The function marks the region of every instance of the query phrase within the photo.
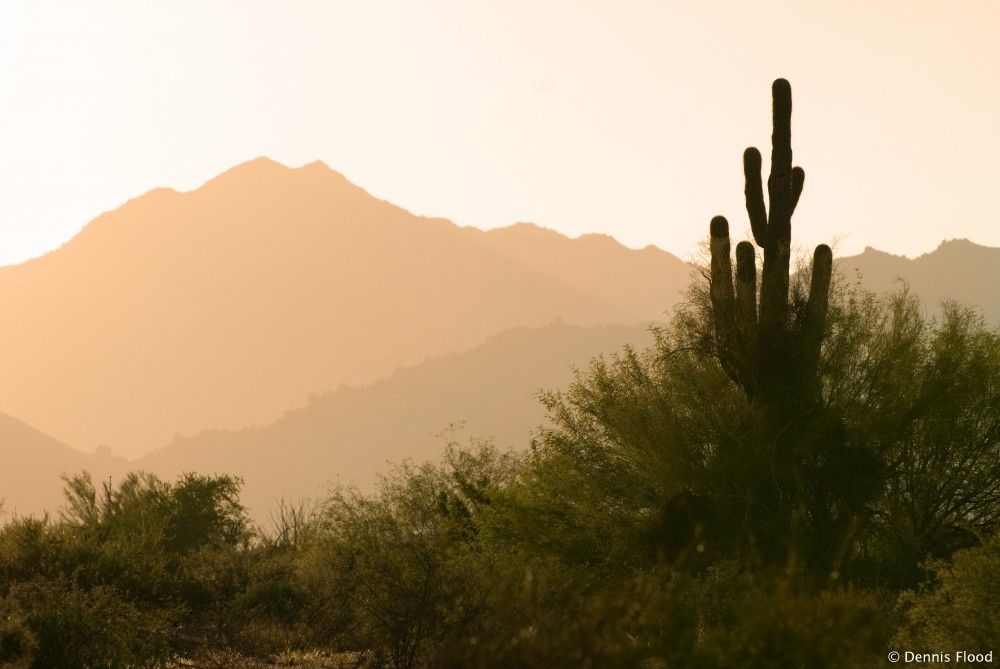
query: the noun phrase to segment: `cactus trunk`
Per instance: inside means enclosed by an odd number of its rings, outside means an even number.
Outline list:
[[[764,203],[761,153],[753,146],[744,152],[745,198],[754,241],[764,250],[758,307],[755,254],[752,244],[742,241],[737,248],[737,264],[734,291],[728,223],[724,217],[714,217],[711,226],[711,292],[718,356],[725,371],[751,399],[772,403],[801,391],[790,377],[788,361],[790,351],[801,351],[800,359],[815,372],[825,323],[832,266],[832,253],[827,245],[816,248],[807,314],[807,326],[800,336],[803,341],[794,341],[789,326],[789,297],[791,242],[791,219],[804,186],[804,170],[792,165],[791,132],[791,88],[787,81],[778,78],[772,86],[773,120],[771,167],[767,182],[768,206]],[[800,370],[809,377],[810,369]]]
[[[791,218],[804,186],[804,171],[792,164],[791,133],[791,90],[787,81],[780,79],[773,84],[773,129],[770,173],[767,180],[768,202],[764,201],[761,154],[755,147],[744,151],[745,198],[754,242],[762,249],[763,261],[758,292],[755,244],[744,240],[737,246],[735,274],[732,267],[729,225],[725,217],[713,217],[710,228],[711,274],[710,294],[716,354],[725,373],[742,389],[754,409],[752,426],[748,426],[745,451],[730,456],[742,463],[734,475],[734,489],[725,496],[746,500],[741,523],[749,534],[749,547],[765,560],[780,560],[791,555],[800,523],[811,524],[814,537],[835,535],[827,506],[814,491],[824,489],[823,476],[810,470],[811,450],[837,431],[838,419],[824,414],[819,369],[827,318],[832,269],[832,251],[824,244],[815,250],[808,298],[794,320],[790,315]]]

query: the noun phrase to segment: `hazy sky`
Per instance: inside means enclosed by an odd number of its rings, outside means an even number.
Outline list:
[[[711,216],[726,214],[738,233],[747,228],[740,157],[745,146],[756,145],[769,156],[771,80],[782,75],[792,82],[794,161],[806,169],[806,187],[793,224],[795,238],[806,246],[840,237],[839,254],[858,253],[867,245],[912,257],[931,250],[944,238],[962,237],[1000,247],[1000,1],[983,1],[687,2],[552,0],[456,1],[428,0],[141,2],[0,0],[0,264],[18,262],[56,248],[97,215],[159,185],[187,191],[236,164],[263,154],[293,167],[320,159],[375,195],[416,212],[486,229],[527,220],[572,235],[607,232],[633,248],[654,244],[684,257],[705,237]]]

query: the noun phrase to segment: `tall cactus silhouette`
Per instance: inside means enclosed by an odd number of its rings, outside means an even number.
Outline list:
[[[788,82],[779,78],[772,85],[773,119],[771,166],[767,182],[768,202],[764,201],[761,152],[752,147],[744,151],[745,198],[754,242],[764,251],[759,287],[754,244],[746,240],[737,244],[735,273],[732,264],[728,220],[718,215],[710,223],[710,302],[716,354],[724,371],[744,392],[753,408],[737,449],[727,450],[722,457],[730,464],[727,476],[731,488],[716,501],[740,500],[732,511],[751,553],[765,561],[781,561],[796,553],[807,554],[810,563],[834,567],[856,524],[853,508],[835,481],[852,462],[869,462],[874,476],[878,473],[877,460],[847,443],[843,419],[822,400],[819,363],[827,323],[832,271],[832,251],[826,244],[815,248],[808,296],[790,294],[791,219],[803,190],[805,171],[793,166],[791,144],[791,89]]]
[[[754,241],[763,251],[759,306],[757,300],[756,254],[752,243],[743,241],[736,248],[735,288],[732,268],[728,220],[721,216],[714,217],[710,226],[711,275],[710,292],[719,361],[728,376],[741,387],[750,399],[769,403],[782,401],[802,391],[801,384],[816,371],[827,311],[832,267],[832,251],[826,244],[817,247],[814,254],[811,284],[802,325],[793,335],[789,320],[789,289],[791,238],[791,218],[803,189],[805,171],[792,165],[791,134],[791,87],[785,79],[778,79],[772,84],[773,120],[771,167],[767,183],[769,202],[765,208],[761,173],[762,159],[759,151],[752,147],[744,151],[745,197]]]

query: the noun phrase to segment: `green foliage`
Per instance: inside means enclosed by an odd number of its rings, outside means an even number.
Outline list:
[[[166,483],[153,475],[143,472],[130,472],[115,489],[110,482],[104,483],[99,495],[88,472],[72,477],[65,477],[67,504],[62,515],[70,524],[104,538],[122,534],[138,535],[162,546],[168,553],[181,554],[209,545],[233,545],[247,538],[248,527],[246,513],[239,501],[239,492],[243,481],[229,476],[210,477],[190,473],[182,475],[175,484]]]
[[[166,530],[167,550],[182,554],[208,546],[234,546],[248,538],[248,520],[246,511],[239,501],[239,493],[242,486],[242,480],[227,476],[211,477],[187,473],[169,491],[168,500],[164,510],[167,517]]]
[[[660,331],[654,348],[597,360],[567,390],[543,395],[553,425],[541,430],[521,484],[505,495],[507,514],[489,530],[530,553],[554,556],[568,569],[590,579],[650,566],[662,558],[679,567],[695,569],[719,557],[739,558],[748,568],[769,562],[760,556],[785,554],[784,563],[798,564],[819,585],[845,576],[891,587],[908,587],[921,578],[919,563],[975,543],[977,536],[994,532],[1000,517],[1000,335],[969,310],[947,305],[939,321],[924,321],[917,301],[906,292],[878,298],[853,286],[837,286],[829,305],[828,332],[817,368],[822,391],[818,399],[790,417],[786,438],[796,475],[786,487],[777,485],[776,463],[761,449],[757,408],[727,376],[710,351],[710,307],[705,292],[694,291],[688,309],[678,314],[672,329]],[[760,505],[779,492],[792,508],[784,532],[794,540],[789,546],[762,524],[748,525],[747,505]]]
[[[609,580],[583,592],[564,579],[558,567],[534,561],[527,565],[496,570],[482,586],[489,594],[490,612],[475,632],[452,640],[428,666],[489,668],[496,667],[594,667],[615,666],[658,667],[867,667],[883,661],[894,620],[882,596],[849,588],[835,588],[818,594],[802,590],[788,577],[752,577],[732,561],[721,561],[696,575],[660,567]]]
[[[47,516],[42,518],[16,517],[10,520],[0,531],[0,596],[5,595],[13,583],[29,580],[38,576],[52,577],[64,572],[77,562],[69,553],[75,553],[73,544],[69,541],[64,527],[56,525]]]
[[[977,535],[995,531],[1000,523],[1000,451],[1000,385],[997,378],[1000,367],[1000,332],[986,330],[981,318],[966,309],[948,304],[941,322],[925,343],[927,358],[912,378],[916,389],[909,408],[910,432],[893,444],[891,467],[894,472],[885,498],[887,531],[896,544],[909,546],[910,552],[938,558],[977,543]]]
[[[1000,535],[994,535],[979,547],[958,551],[951,561],[934,561],[928,566],[933,576],[921,589],[904,593],[900,598],[900,607],[904,614],[904,624],[894,641],[899,648],[960,649],[980,653],[1000,648],[1000,553]]]
[[[771,587],[756,587],[746,593],[747,599],[736,609],[733,624],[712,628],[703,640],[702,645],[706,666],[760,668],[808,667],[818,669],[860,668],[881,665],[887,651],[886,643],[894,621],[877,595],[848,588],[836,588],[819,592],[797,592],[793,585],[784,580]]]
[[[531,554],[554,555],[566,568],[592,579],[648,567],[662,559],[681,562],[727,547],[732,530],[698,517],[698,507],[720,486],[727,485],[724,474],[713,465],[743,439],[741,425],[746,423],[747,401],[712,361],[686,352],[670,353],[670,333],[660,330],[656,348],[642,352],[627,350],[609,360],[599,359],[566,390],[542,395],[553,425],[541,429],[521,483],[505,497],[510,514],[494,523],[494,529],[505,541],[521,546]]]
[[[488,592],[489,614],[474,631],[450,640],[432,664],[443,667],[514,668],[544,667],[665,666],[656,663],[668,658],[685,666],[695,666],[691,661],[698,653],[700,581],[674,577],[659,571],[642,572],[583,592],[564,579],[558,568],[534,560],[529,565],[493,571],[491,582],[482,584]]]
[[[38,579],[16,584],[6,598],[5,608],[13,609],[15,618],[29,633],[20,636],[7,651],[21,652],[20,661],[30,659],[30,668],[86,669],[97,666],[115,668],[161,666],[170,654],[168,640],[169,622],[155,612],[146,611],[124,600],[114,588],[105,585],[84,590],[65,577],[50,580]],[[3,633],[5,641],[11,637]]]
[[[466,627],[481,614],[482,598],[471,585],[477,562],[477,521],[483,509],[491,503],[494,489],[512,477],[514,459],[481,443],[475,451],[448,450],[443,466],[402,464],[381,480],[378,493],[369,497],[353,489],[339,488],[329,497],[314,557],[327,600],[338,603],[341,625],[334,624],[331,633],[348,648],[365,652],[375,666],[420,667],[447,635]]]
[[[35,652],[37,648],[37,643],[21,608],[10,596],[0,597],[0,665],[6,669],[29,669]]]
[[[188,473],[172,485],[146,473],[129,473],[117,487],[106,481],[99,492],[88,473],[66,478],[67,503],[60,520],[15,518],[0,531],[0,595],[15,614],[3,633],[4,643],[30,647],[33,666],[153,666],[165,659],[179,640],[180,620],[187,622],[187,635],[215,608],[228,605],[198,577],[206,571],[204,563],[217,563],[249,538],[245,512],[238,502],[239,481],[230,477],[205,477]],[[220,580],[230,565],[212,572]]]

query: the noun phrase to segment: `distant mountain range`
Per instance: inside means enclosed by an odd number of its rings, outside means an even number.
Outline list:
[[[97,481],[111,477],[118,480],[130,469],[145,469],[171,481],[182,472],[227,473],[245,478],[243,500],[262,522],[280,497],[293,501],[322,494],[326,483],[338,482],[370,488],[377,472],[385,472],[388,462],[435,459],[442,451],[451,426],[457,428],[450,436],[463,441],[472,438],[491,438],[502,448],[524,449],[545,417],[536,392],[564,388],[573,378],[573,367],[585,368],[593,357],[619,351],[627,344],[639,349],[652,345],[652,333],[640,326],[576,326],[554,323],[538,328],[517,328],[495,335],[473,350],[433,358],[365,387],[343,386],[335,391],[311,396],[305,404],[269,424],[232,431],[210,429],[190,437],[177,437],[171,444],[130,462],[106,453],[83,454],[46,436],[15,419],[0,415],[0,494],[6,512],[26,514],[56,509],[62,502],[60,475],[89,470]]]
[[[859,275],[863,286],[878,293],[901,289],[905,283],[913,294],[918,295],[931,315],[945,300],[954,300],[980,308],[987,321],[993,324],[1000,324],[1000,248],[980,246],[964,238],[942,242],[936,250],[913,259],[889,254],[868,247],[862,254],[839,259],[834,262],[844,278],[850,281]]]
[[[242,500],[257,514],[272,509],[278,496],[294,500],[302,496],[314,497],[328,482],[353,483],[369,489],[377,472],[385,472],[389,462],[422,461],[439,458],[447,439],[492,438],[500,448],[522,450],[527,447],[535,430],[546,420],[537,392],[565,388],[573,379],[572,367],[586,368],[594,356],[618,352],[627,344],[640,349],[653,344],[652,334],[643,327],[609,326],[580,327],[556,323],[539,328],[518,328],[501,333],[471,351],[434,358],[414,367],[397,370],[391,377],[362,388],[345,386],[335,391],[312,397],[307,404],[269,425],[236,431],[208,431],[173,443],[133,462],[134,466],[171,478],[184,471],[225,472],[243,476],[246,486]]]
[[[459,227],[445,220],[421,218],[373,197],[319,162],[293,170],[263,158],[236,167],[191,192],[157,189],[97,218],[61,249],[21,265],[0,268],[0,408],[67,443],[87,451],[102,443],[131,458],[166,443],[177,433],[189,434],[213,427],[232,429],[273,420],[311,394],[348,384],[366,384],[432,356],[465,350],[510,327],[544,325],[557,317],[578,326],[659,321],[678,300],[690,270],[682,261],[658,249],[629,250],[607,236],[589,235],[574,240],[526,223],[492,233]]]
[[[525,222],[489,232],[416,216],[366,193],[319,162],[294,170],[260,158],[230,170],[193,192],[155,190],[97,218],[64,247],[42,258],[0,270],[0,411],[0,485],[7,513],[54,509],[61,500],[59,474],[89,469],[99,479],[140,467],[169,478],[183,471],[236,473],[246,478],[246,499],[260,518],[278,497],[314,496],[331,479],[369,485],[388,460],[433,458],[441,449],[440,431],[464,420],[467,435],[494,436],[501,445],[522,448],[545,417],[533,394],[569,383],[571,365],[585,366],[591,356],[649,343],[648,323],[665,320],[690,280],[693,267],[658,249],[631,250],[600,234],[573,239]],[[877,291],[898,289],[901,278],[924,300],[929,313],[949,297],[980,306],[989,321],[1000,324],[1000,250],[956,239],[913,261],[873,250],[837,260],[841,275]]]

